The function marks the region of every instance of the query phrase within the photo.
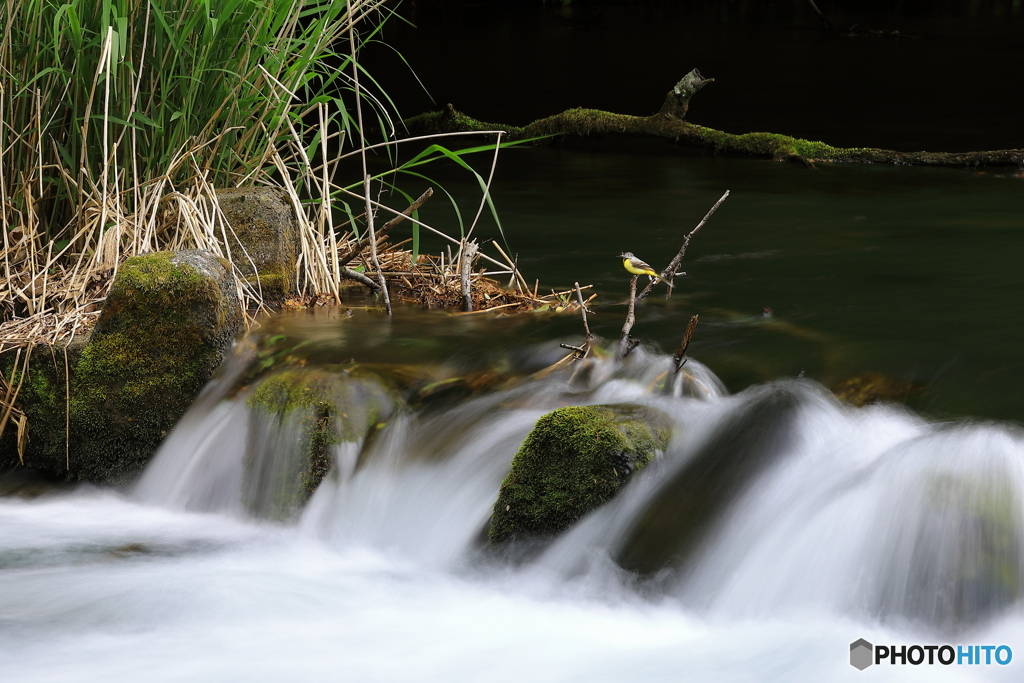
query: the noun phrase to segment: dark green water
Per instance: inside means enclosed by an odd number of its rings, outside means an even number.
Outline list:
[[[910,399],[911,407],[933,417],[970,415],[1024,421],[1024,362],[1021,358],[1024,233],[1024,179],[1011,170],[929,169],[836,165],[811,170],[787,164],[722,156],[654,141],[604,139],[566,142],[556,147],[503,151],[493,191],[506,235],[528,279],[540,278],[543,288],[593,284],[600,295],[592,328],[604,337],[618,337],[629,280],[615,255],[629,249],[660,270],[676,252],[684,236],[726,189],[733,194],[691,245],[674,298],[652,297],[641,306],[633,335],[669,352],[675,348],[691,313],[701,315],[690,353],[710,366],[733,389],[802,373],[829,386],[865,370],[911,380],[926,387]],[[821,31],[807,3],[632,3],[591,3],[507,10],[481,5],[410,11],[417,28],[393,22],[383,36],[415,67],[439,103],[449,102],[482,119],[519,124],[578,105],[644,115],[656,109],[669,86],[693,65],[718,80],[695,98],[689,119],[734,133],[765,129],[838,144],[946,151],[1022,146],[1018,76],[1024,64],[1024,16],[1014,3],[944,5],[932,12],[903,3],[860,11],[836,2],[821,5],[838,25],[896,31],[914,38],[853,38]],[[541,345],[582,332],[578,318],[537,316],[529,320],[408,323],[434,332],[433,353],[453,356],[486,348]],[[432,107],[400,62],[370,49],[365,57],[406,114]],[[480,197],[474,181],[455,169],[435,168],[428,171],[462,202],[462,213],[472,216]],[[423,211],[426,221],[457,234],[455,215],[437,198]],[[483,221],[482,237],[497,237],[493,222]],[[490,155],[480,155],[478,167],[485,177]],[[418,181],[406,187],[412,195],[423,190]]]
[[[930,387],[914,401],[928,412],[1024,418],[1021,389],[1024,367],[1020,357],[1022,272],[1019,261],[1024,243],[1024,180],[1007,174],[834,165],[813,171],[777,163],[711,157],[672,157],[542,150],[508,157],[497,195],[508,234],[523,247],[525,271],[547,273],[557,286],[574,279],[595,283],[606,303],[625,296],[627,279],[615,255],[628,248],[652,263],[665,264],[677,250],[684,235],[727,188],[733,194],[690,245],[677,295],[668,301],[653,297],[641,307],[636,333],[672,350],[690,314],[700,314],[702,322],[691,353],[710,365],[734,390],[761,380],[804,373],[828,384],[868,369],[913,380]],[[611,336],[621,324],[622,311],[613,307],[602,311],[597,328]],[[770,320],[760,316],[765,305],[774,311]]]
[[[610,141],[560,147],[503,151],[493,191],[506,235],[529,281],[539,277],[545,289],[592,283],[599,295],[591,326],[598,335],[617,339],[624,317],[629,278],[616,254],[629,249],[661,269],[679,249],[683,238],[727,188],[732,194],[689,246],[675,297],[665,300],[662,287],[639,307],[634,336],[666,351],[675,350],[690,315],[701,315],[689,353],[709,366],[734,390],[779,377],[808,376],[830,386],[865,370],[907,379],[926,387],[909,400],[913,408],[935,417],[970,415],[1024,421],[1024,320],[1020,298],[1024,292],[1024,180],[1009,172],[829,165],[812,170],[789,164],[691,153],[666,153],[658,146]],[[394,323],[383,337],[366,336],[365,347],[382,343],[412,361],[415,349],[434,358],[505,352],[541,345],[557,355],[556,339],[583,333],[578,316],[539,315],[491,321],[466,317],[453,321],[431,315]],[[454,170],[438,169],[435,174],[463,203],[463,212],[472,215],[474,182]],[[453,212],[437,199],[423,211],[425,220],[457,233]],[[492,221],[482,221],[482,237],[498,236]]]

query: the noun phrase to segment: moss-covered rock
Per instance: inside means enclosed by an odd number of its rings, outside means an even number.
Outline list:
[[[392,393],[377,376],[356,369],[322,367],[318,368],[289,368],[264,378],[248,398],[247,405],[252,409],[254,422],[247,447],[242,499],[250,512],[259,516],[282,519],[290,517],[303,506],[335,463],[336,446],[347,443],[354,444],[354,456],[365,440],[372,437],[394,411],[396,402]]]
[[[611,499],[628,481],[634,472],[647,464],[656,451],[666,449],[673,424],[664,413],[652,408],[634,405],[601,405],[561,408],[541,417],[516,454],[509,473],[504,481],[492,515],[489,536],[490,544],[499,544],[510,540],[557,534],[572,525],[590,511]]]
[[[73,373],[86,343],[83,337],[53,346],[36,346],[31,349],[23,348],[20,353],[10,350],[0,356],[0,372],[12,386],[20,386],[15,404],[27,415],[28,436],[23,453],[19,456],[16,425],[10,420],[0,440],[0,469],[25,466],[38,469],[54,475],[66,475],[70,454],[67,440],[70,424],[70,404],[68,400],[69,375]],[[28,357],[28,373],[22,378],[26,353],[31,353]]]
[[[27,416],[29,441],[21,459],[11,429],[0,439],[0,467],[26,466],[70,479],[115,483],[125,482],[142,470],[164,438],[211,377],[241,326],[242,314],[228,264],[205,251],[160,252],[131,258],[122,264],[88,344],[81,340],[57,347],[35,347],[17,401]],[[13,351],[0,356],[0,369],[17,383],[20,379]]]
[[[216,198],[231,228],[228,241],[232,261],[251,282],[261,290],[265,300],[271,301],[278,300],[291,293],[300,241],[294,208],[286,192],[280,189],[267,187],[219,189]]]
[[[204,251],[157,252],[132,258],[122,264],[88,345],[84,349],[71,379],[70,406],[70,473],[73,478],[110,482],[124,482],[140,472],[165,437],[211,377],[243,322],[234,283],[226,263]]]

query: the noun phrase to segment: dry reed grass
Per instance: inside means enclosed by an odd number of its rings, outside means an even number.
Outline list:
[[[502,133],[494,145],[453,152],[436,143],[439,137],[457,138],[461,133],[428,137],[429,147],[402,166],[371,177],[366,170],[366,155],[423,139],[369,143],[364,136],[363,107],[372,108],[385,135],[392,126],[382,97],[360,84],[359,46],[378,31],[384,0],[358,0],[316,4],[287,0],[224,0],[226,6],[193,0],[171,0],[163,6],[132,0],[113,5],[103,0],[72,0],[53,18],[54,5],[0,0],[0,147],[0,353],[18,353],[14,372],[0,376],[0,435],[9,423],[25,431],[24,416],[15,403],[33,346],[61,344],[90,329],[121,263],[130,256],[155,251],[202,248],[239,265],[251,260],[247,253],[231,253],[231,226],[218,205],[216,188],[272,184],[287,192],[299,224],[300,249],[294,283],[298,305],[340,303],[343,283],[361,271],[389,281],[399,298],[432,307],[460,307],[461,253],[486,206],[494,211],[489,191]],[[395,188],[395,175],[438,159],[453,161],[477,176],[483,196],[471,226],[457,239],[421,221],[414,210],[387,207],[376,192]],[[464,275],[471,286],[473,312],[565,307],[562,294],[541,295],[529,287],[513,261],[494,243],[496,253],[477,256],[484,267]],[[366,242],[376,214],[411,222],[413,250],[389,244],[386,232]],[[235,265],[235,284],[250,324],[266,307],[258,283],[252,284]],[[419,230],[432,232],[459,248],[458,253],[419,259]],[[463,155],[493,148],[495,157],[486,181],[463,160]],[[362,159],[363,179],[348,186],[335,180],[340,163],[357,156]],[[182,62],[182,45],[198,32],[204,37],[191,56],[208,60],[200,67]],[[340,83],[343,96],[310,96],[311,86]],[[100,29],[84,32],[78,20],[95,15]],[[343,58],[343,69],[326,69],[323,57]],[[492,278],[511,275],[507,289]],[[347,38],[348,54],[333,52]],[[348,215],[349,233],[336,220]],[[234,37],[223,37],[232,20]],[[21,48],[39,42],[36,52]]]

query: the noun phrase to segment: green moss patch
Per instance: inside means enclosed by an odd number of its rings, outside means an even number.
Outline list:
[[[68,478],[108,483],[127,482],[142,469],[212,375],[241,325],[241,314],[231,277],[221,260],[205,252],[187,251],[151,253],[126,260],[121,266],[89,342],[77,340],[66,347],[35,347],[18,402],[28,417],[29,441],[21,464],[11,430],[6,431],[0,445],[0,466],[23,465]],[[9,352],[0,361],[5,376],[17,378],[13,367],[16,354]]]
[[[15,365],[18,354],[13,350],[0,355],[0,371],[14,387],[21,383],[16,403],[28,416],[28,440],[24,454],[24,465],[55,475],[66,476],[69,453],[66,444],[69,405],[67,401],[68,372],[74,370],[85,344],[84,340],[77,339],[69,343],[52,347],[38,346],[33,349],[28,372],[23,382],[20,373],[21,360]],[[20,466],[22,462],[18,455],[16,426],[9,422],[0,441],[0,469]]]
[[[628,481],[634,472],[647,464],[656,451],[666,449],[671,432],[671,420],[656,409],[633,405],[605,405],[561,408],[541,417],[516,454],[494,507],[489,534],[490,543],[497,544],[519,538],[554,535],[569,527],[590,511],[611,499]]]
[[[245,504],[254,515],[287,519],[303,506],[334,465],[334,447],[343,443],[360,443],[374,436],[393,411],[396,403],[390,391],[379,378],[371,375],[357,376],[346,368],[316,368],[289,368],[264,378],[248,398],[247,405],[254,411],[255,419],[266,426],[269,440],[279,433],[287,434],[287,443],[274,444],[271,453],[261,444],[250,444],[247,451],[243,489]]]

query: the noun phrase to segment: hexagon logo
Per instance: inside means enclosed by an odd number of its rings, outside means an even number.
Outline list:
[[[850,664],[857,669],[862,671],[873,664],[873,644],[862,638],[850,644]]]

